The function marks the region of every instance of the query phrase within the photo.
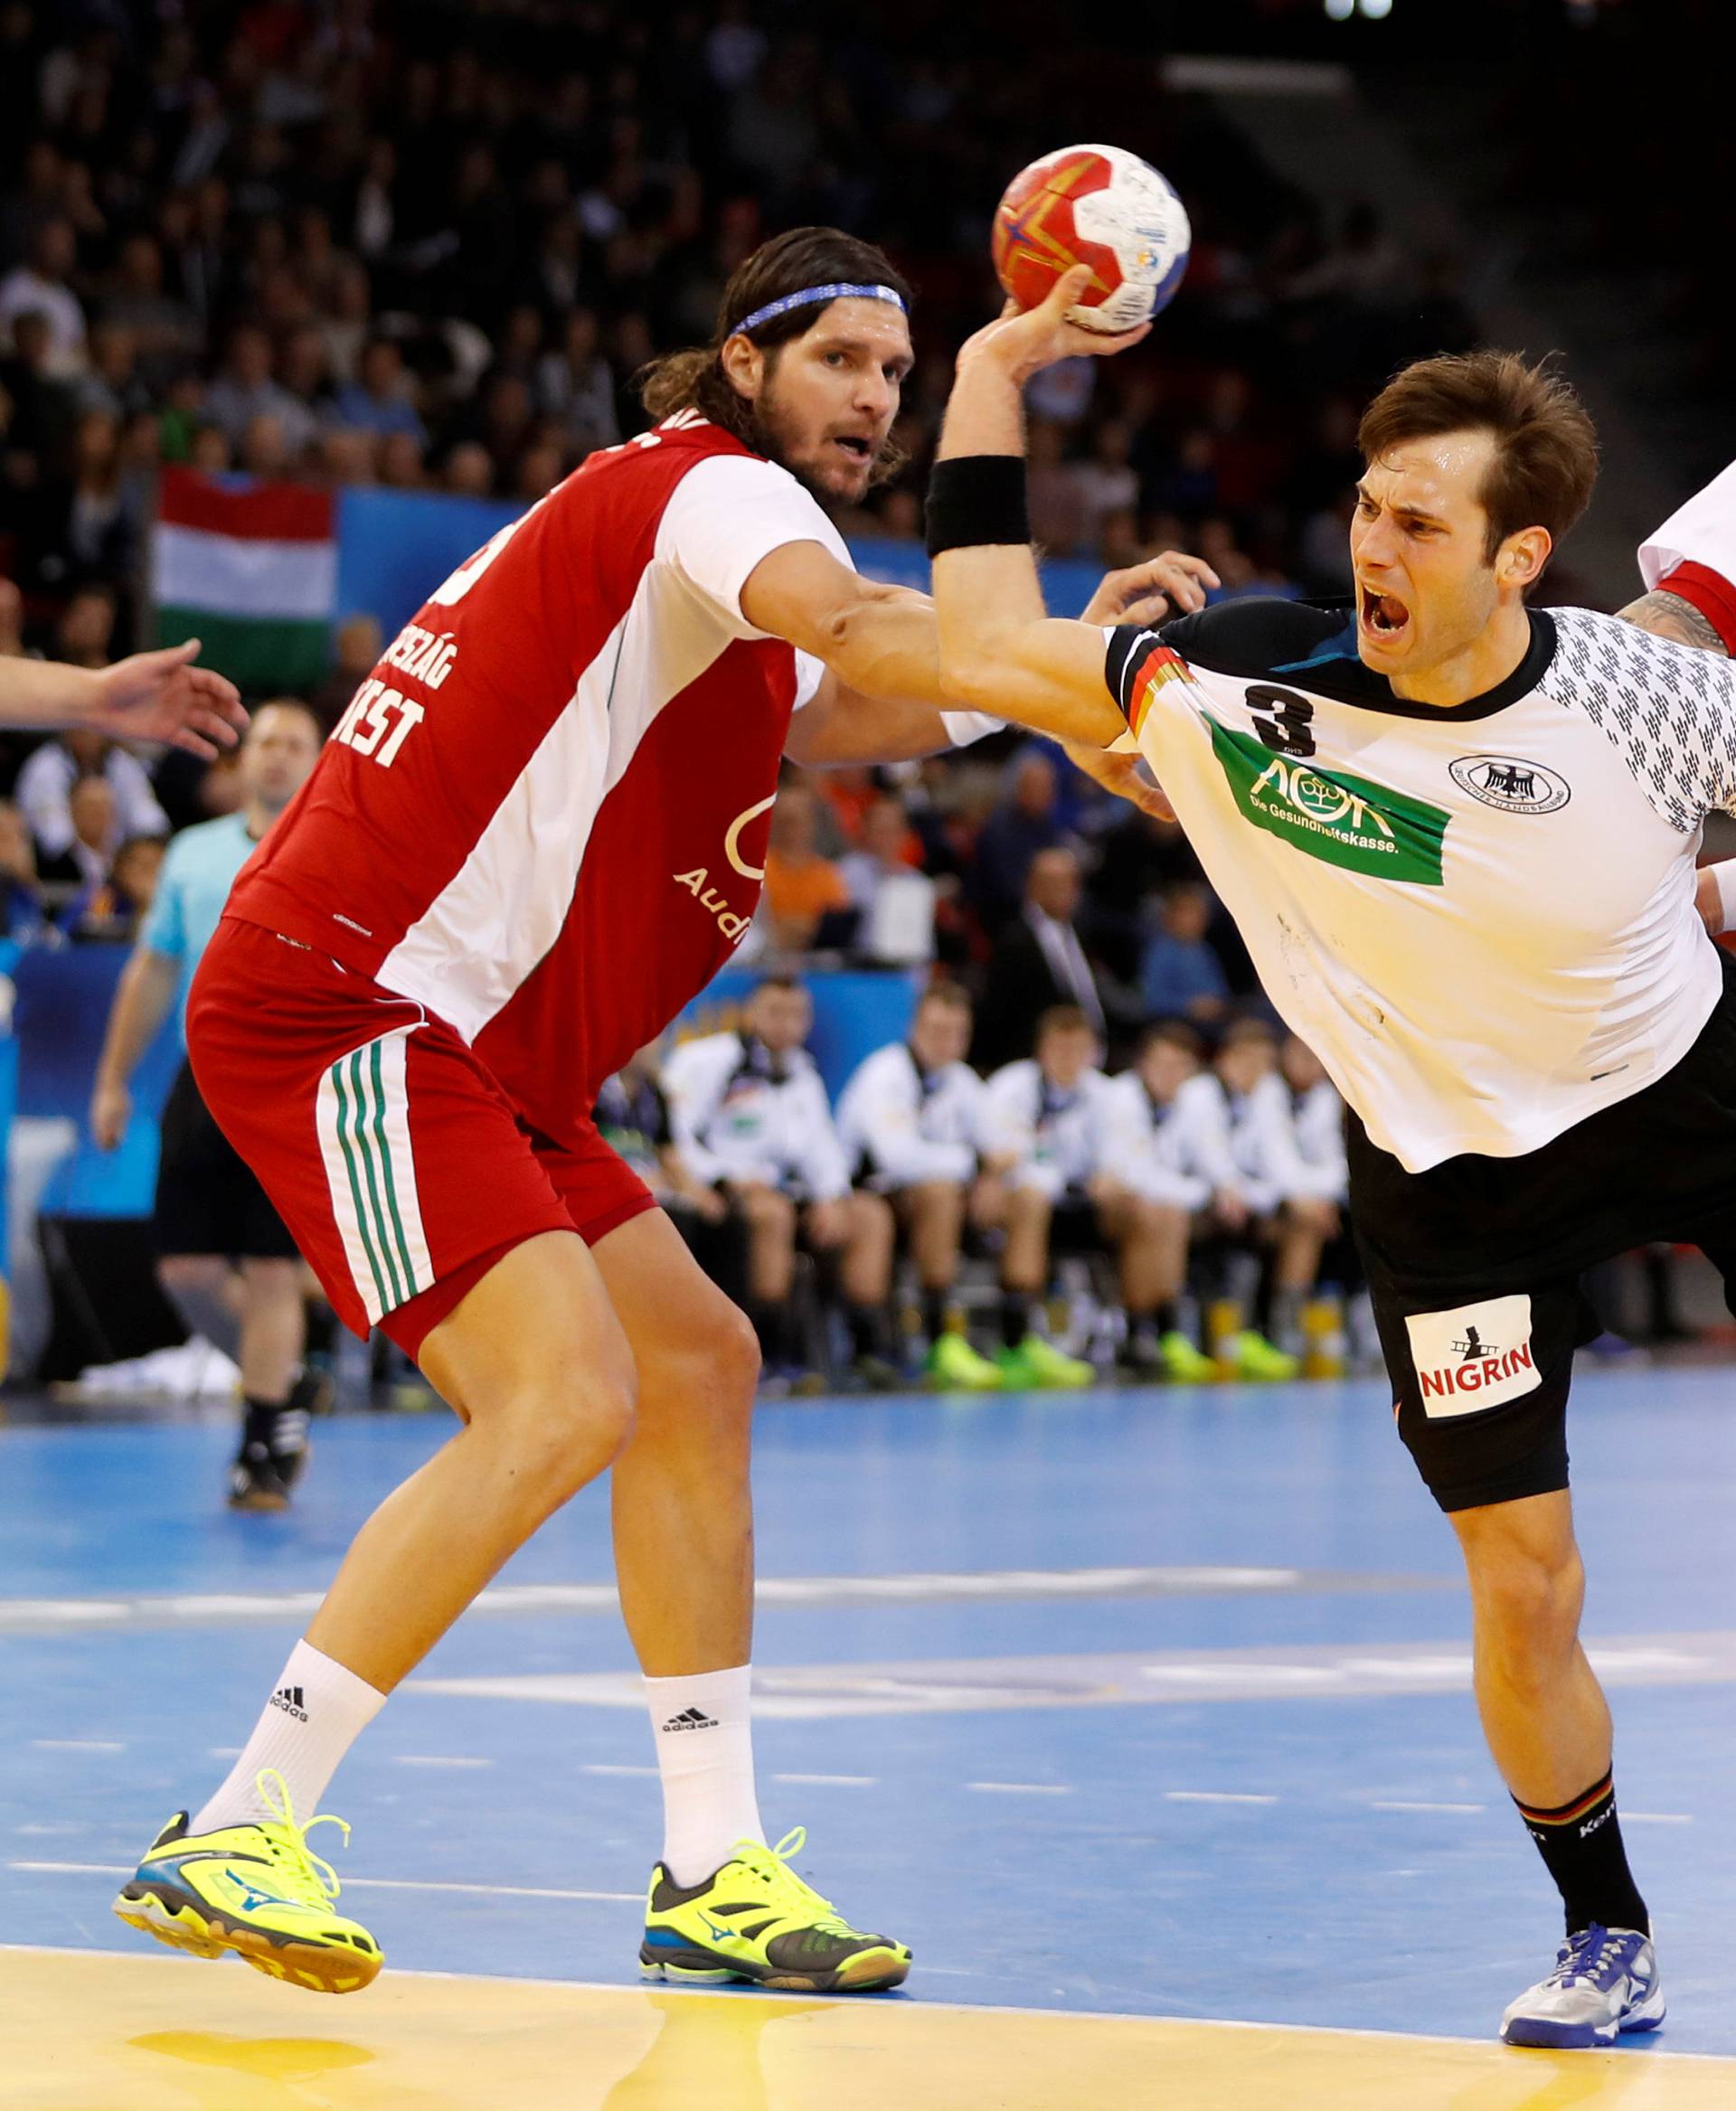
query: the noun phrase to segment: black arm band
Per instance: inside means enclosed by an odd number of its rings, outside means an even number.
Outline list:
[[[931,473],[927,497],[927,549],[930,559],[958,547],[1029,543],[1030,532],[1025,488],[1026,463],[1023,455],[982,455],[955,457],[937,463]]]

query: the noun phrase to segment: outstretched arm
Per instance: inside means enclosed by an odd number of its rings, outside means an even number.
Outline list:
[[[137,655],[97,671],[56,663],[9,658],[0,661],[0,723],[52,730],[83,725],[115,738],[166,742],[210,760],[221,747],[233,747],[249,721],[232,684],[216,673],[191,665],[199,650],[198,640]]]
[[[1091,624],[1046,618],[1037,569],[1023,519],[1024,383],[1041,368],[1076,353],[1112,353],[1142,339],[1149,326],[1114,338],[1068,325],[1064,315],[1090,276],[1081,268],[1063,276],[1041,308],[1006,316],[969,340],[960,353],[930,495],[930,542],[940,634],[940,669],[947,694],[967,708],[992,710],[1067,740],[1109,749],[1127,730],[1105,682],[1103,635]]]

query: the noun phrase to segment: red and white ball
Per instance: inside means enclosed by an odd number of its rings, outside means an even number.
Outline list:
[[[1071,146],[1043,156],[1022,171],[1007,188],[995,212],[991,240],[995,268],[1004,289],[1023,309],[1037,306],[1047,297],[1056,278],[1076,264],[1090,265],[1094,277],[1081,301],[1069,310],[1069,321],[1108,335],[1132,329],[1167,305],[1181,283],[1191,248],[1191,227],[1182,202],[1163,176],[1138,156],[1113,146],[1088,144]]]

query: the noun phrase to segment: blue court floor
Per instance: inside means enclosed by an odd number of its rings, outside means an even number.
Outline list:
[[[917,1956],[905,1999],[1487,2038],[1506,1999],[1547,1967],[1560,1927],[1553,1894],[1483,1751],[1470,1700],[1467,1611],[1452,1537],[1414,1479],[1378,1383],[767,1408],[759,1426],[760,1768],[767,1825],[808,1827],[804,1870],[860,1922],[904,1936]],[[225,1767],[355,1524],[445,1434],[439,1417],[347,1418],[320,1427],[304,1494],[286,1518],[233,1517],[221,1506],[225,1421],[0,1428],[0,1941],[115,1951],[129,1939],[107,1911],[114,1883],[175,1807],[199,1800]],[[398,1967],[635,1984],[638,1898],[658,1842],[656,1785],[629,1652],[609,1591],[605,1498],[593,1489],[552,1523],[392,1702],[340,1774],[330,1801],[354,1825],[344,1890]],[[1618,1710],[1618,1775],[1632,1858],[1653,1907],[1671,2013],[1659,2050],[1736,2055],[1729,1917],[1736,1903],[1736,1371],[1586,1372],[1573,1405],[1575,1470],[1591,1582],[1588,1627]]]

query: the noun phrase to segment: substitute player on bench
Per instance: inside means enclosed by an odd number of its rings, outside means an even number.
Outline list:
[[[1021,712],[1103,700],[1129,721],[1282,1013],[1316,1050],[1350,1105],[1351,1198],[1406,1443],[1460,1538],[1472,1586],[1478,1705],[1493,1753],[1565,1902],[1567,1937],[1554,1970],[1506,2010],[1508,2041],[1585,2047],[1656,2024],[1665,2011],[1646,1907],[1629,1871],[1613,1797],[1609,1711],[1578,1638],[1584,1582],[1569,1494],[1565,1416],[1572,1352],[1589,1325],[1577,1289],[1582,1269],[1645,1239],[1692,1239],[1730,1278],[1736,1267],[1736,997],[1696,908],[1694,861],[1706,812],[1736,806],[1736,668],[1610,617],[1526,606],[1552,551],[1588,503],[1597,466],[1590,420],[1559,378],[1503,353],[1425,361],[1398,375],[1363,417],[1364,474],[1351,536],[1354,614],[1250,599],[1189,616],[1159,632],[1046,620],[1024,524],[1021,385],[1046,363],[1090,345],[1061,318],[1085,278],[1071,273],[1043,309],[992,325],[963,352],[929,508],[945,669],[954,694]]]

